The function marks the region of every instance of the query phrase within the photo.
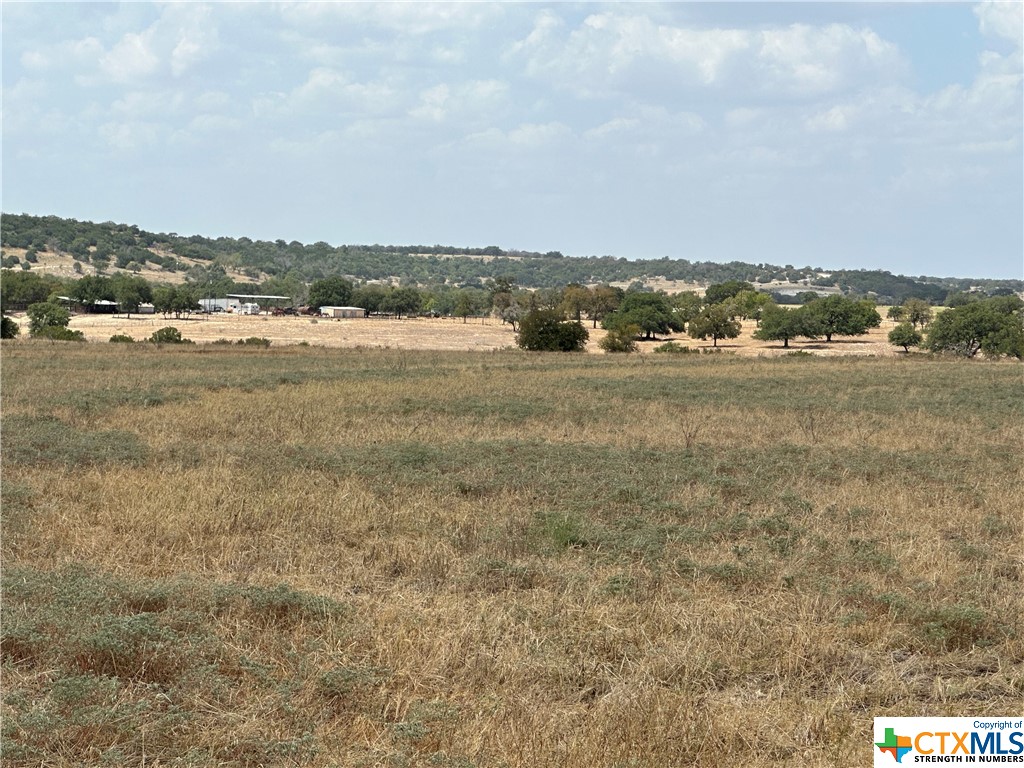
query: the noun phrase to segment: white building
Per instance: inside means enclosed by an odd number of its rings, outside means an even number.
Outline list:
[[[345,306],[320,306],[320,314],[322,317],[341,318],[362,318],[366,316],[366,311],[364,308]]]

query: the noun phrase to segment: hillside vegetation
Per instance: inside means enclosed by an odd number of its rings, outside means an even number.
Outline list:
[[[4,345],[2,375],[3,736],[5,765],[367,766],[510,766],[864,765],[870,761],[874,715],[1014,714],[1024,696],[1021,574],[1023,385],[1018,364],[934,359],[744,359],[711,355],[610,356],[213,347],[27,342]]]
[[[70,255],[82,273],[120,269],[143,273],[149,278],[163,273],[172,283],[189,273],[193,282],[203,283],[225,275],[237,281],[289,280],[299,284],[339,275],[362,281],[400,279],[410,285],[478,286],[489,280],[508,278],[524,288],[560,288],[570,284],[633,283],[649,284],[659,280],[705,285],[733,280],[749,281],[770,289],[774,283],[799,284],[874,296],[880,304],[900,304],[912,297],[940,303],[949,292],[974,289],[1024,291],[1024,280],[972,280],[895,276],[885,271],[835,270],[732,261],[726,263],[670,258],[632,261],[611,256],[569,257],[557,251],[542,253],[504,250],[496,246],[481,247],[427,246],[301,244],[296,241],[254,241],[250,239],[146,232],[135,226],[3,213],[2,222],[3,267],[29,267],[50,255]]]

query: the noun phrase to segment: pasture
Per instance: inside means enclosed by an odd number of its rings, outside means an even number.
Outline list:
[[[4,344],[2,364],[3,748],[6,765],[577,767],[863,765],[871,760],[874,715],[1019,715],[1024,689],[1022,589],[1024,382],[1019,364],[902,358],[692,355],[613,356],[338,348],[55,344],[20,341]]]
[[[184,337],[201,344],[250,338],[267,338],[274,347],[305,344],[319,347],[459,351],[498,351],[516,346],[516,335],[511,326],[493,317],[460,319],[456,318],[388,318],[332,319],[301,317],[250,316],[220,313],[176,319],[155,315],[103,315],[77,314],[72,317],[69,328],[82,332],[89,342],[107,342],[112,335],[121,334],[142,341],[161,328],[171,326],[178,328]],[[819,356],[899,356],[904,350],[891,346],[886,337],[896,324],[885,319],[880,326],[859,337],[836,337],[833,341],[798,339],[792,341],[789,349],[783,349],[782,342],[766,342],[753,339],[754,321],[745,321],[739,338],[718,341],[722,352],[743,356],[776,356],[799,350]],[[647,354],[669,339],[694,351],[713,349],[713,342],[694,339],[682,332],[639,343],[639,351]],[[590,335],[587,351],[594,354],[603,354],[598,344],[607,332],[586,320],[584,324]],[[21,325],[23,338],[28,337],[28,320],[22,312],[12,318]]]

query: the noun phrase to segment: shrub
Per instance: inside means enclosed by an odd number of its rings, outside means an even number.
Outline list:
[[[20,327],[13,319],[4,316],[0,322],[0,338],[5,339],[14,339],[20,332]]]
[[[552,310],[536,310],[526,315],[521,322],[520,330],[516,338],[517,343],[521,348],[532,351],[583,351],[589,336],[588,331],[578,322],[564,320],[561,314]]]
[[[631,324],[623,327],[610,330],[605,337],[600,340],[599,345],[605,352],[614,353],[629,353],[636,352],[638,347],[635,337],[642,331],[638,325]]]
[[[53,341],[71,341],[84,342],[85,338],[82,331],[74,330],[61,326],[45,326],[32,335],[35,338],[47,339]]]
[[[687,354],[696,351],[688,347],[683,346],[673,341],[669,341],[654,348],[654,353],[681,354]]]
[[[112,343],[134,343],[134,338],[130,336],[123,334],[115,334],[110,337],[109,342]]]
[[[240,339],[235,343],[238,345],[259,347],[263,348],[267,348],[271,345],[271,341],[269,339],[262,337],[250,337],[245,339]]]
[[[189,340],[182,337],[181,333],[176,327],[165,327],[153,333],[150,337],[148,341],[152,343],[161,344],[189,344],[194,343]]]

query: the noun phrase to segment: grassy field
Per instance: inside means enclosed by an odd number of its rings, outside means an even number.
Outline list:
[[[105,343],[115,334],[126,335],[143,342],[156,331],[167,326],[177,327],[184,337],[199,344],[265,337],[275,347],[305,344],[321,347],[453,351],[499,351],[516,347],[516,335],[511,326],[493,317],[469,319],[468,323],[456,318],[387,318],[331,319],[300,317],[249,316],[220,313],[212,315],[194,315],[187,319],[165,318],[161,315],[100,315],[76,314],[71,319],[69,328],[82,332],[88,341]],[[745,321],[739,338],[721,340],[717,346],[722,352],[743,356],[781,356],[797,350],[820,356],[902,356],[904,352],[888,342],[887,335],[896,324],[888,320],[858,337],[836,337],[833,341],[797,339],[786,350],[780,342],[766,342],[753,339],[756,323]],[[682,332],[639,343],[639,352],[651,353],[669,339],[692,351],[714,349],[713,340],[696,340]],[[604,354],[599,344],[607,332],[585,321],[590,336],[586,351],[594,354]],[[13,318],[22,328],[22,340],[29,337],[29,322],[23,312]]]
[[[1024,686],[1022,590],[1024,380],[1021,365],[908,358],[546,355],[309,348],[157,347],[18,342],[4,345],[2,358],[3,756],[5,765],[374,766],[852,766],[870,763],[873,715],[1020,715]]]

